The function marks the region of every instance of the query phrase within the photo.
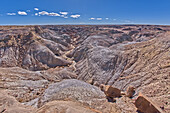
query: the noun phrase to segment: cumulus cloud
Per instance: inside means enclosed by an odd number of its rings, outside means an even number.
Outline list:
[[[110,18],[105,18],[107,20]]]
[[[74,15],[72,15],[69,17],[75,18],[79,18],[81,16],[78,14]]]
[[[27,13],[23,11],[18,11],[18,14],[21,15],[27,15]]]
[[[11,16],[13,15],[16,15],[16,13],[8,13],[6,14]]]
[[[90,20],[95,20],[95,18],[90,18]]]
[[[38,11],[39,9],[38,8],[34,8],[34,10]]]
[[[94,17],[90,18],[90,20],[102,20],[102,18],[92,18]]]
[[[95,20],[102,20],[102,18],[98,18]]]
[[[60,16],[60,14],[52,12],[53,13],[49,13],[48,16]]]
[[[60,14],[65,15],[69,14],[67,13],[69,12],[60,12]]]
[[[45,11],[41,11],[43,12],[39,12],[39,15],[48,15],[49,13]]]
[[[38,16],[38,13],[35,13],[36,16]]]
[[[50,13],[46,12],[48,11],[43,11],[38,13],[40,15],[41,15],[54,16],[60,16],[60,14],[52,12]]]
[[[61,17],[65,17],[65,15],[61,15]]]

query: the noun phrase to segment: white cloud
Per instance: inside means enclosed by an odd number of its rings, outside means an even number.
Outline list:
[[[67,13],[69,12],[60,12],[60,14],[65,15],[69,14]]]
[[[49,13],[48,16],[60,16],[60,14],[52,12],[53,13]]]
[[[90,18],[90,20],[95,20],[95,18]]]
[[[77,14],[76,15],[72,15],[69,17],[75,18],[79,18],[81,16]]]
[[[50,13],[46,12],[48,11],[43,11],[38,13],[40,15],[41,15],[54,16],[60,16],[60,14],[52,12]]]
[[[94,17],[90,18],[90,20],[102,20],[102,18],[92,18]]]
[[[107,20],[110,18],[105,18]]]
[[[6,14],[11,16],[12,15],[16,15],[16,13],[8,13]]]
[[[27,15],[27,13],[23,11],[18,11],[18,14],[21,15]]]
[[[67,18],[68,18],[67,15],[60,15],[60,17]]]
[[[36,16],[38,16],[38,13],[35,13]]]
[[[61,17],[65,17],[65,15],[61,15]]]
[[[95,20],[102,20],[102,18],[98,18]]]
[[[34,10],[38,11],[39,9],[38,8],[34,8]]]
[[[43,12],[39,12],[39,15],[48,15],[49,13],[45,11],[41,11]]]

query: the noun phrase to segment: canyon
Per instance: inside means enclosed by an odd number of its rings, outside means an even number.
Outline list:
[[[170,26],[156,25],[34,25],[30,26],[0,26],[0,112],[3,113],[83,113],[135,113],[139,112],[150,113],[169,113],[170,111]]]

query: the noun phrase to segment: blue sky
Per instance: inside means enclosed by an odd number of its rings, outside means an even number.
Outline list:
[[[0,3],[0,25],[4,25],[33,24],[166,24],[170,25],[170,0],[1,0]]]

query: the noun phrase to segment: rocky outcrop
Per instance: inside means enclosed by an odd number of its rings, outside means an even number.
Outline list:
[[[148,98],[142,94],[139,94],[139,95],[135,102],[135,106],[136,106],[139,112],[148,113],[164,113],[161,109]]]
[[[112,104],[108,103],[105,97],[105,94],[97,87],[91,85],[82,81],[81,81],[74,79],[67,79],[69,80],[64,80],[60,82],[49,85],[49,87],[45,90],[43,95],[41,96],[39,100],[38,107],[40,107],[47,104],[47,106],[49,102],[62,100],[69,101],[71,101],[81,103],[81,104],[86,106],[91,109],[95,109],[95,111],[106,113],[112,111],[116,112],[120,112],[121,111],[118,106],[115,105],[117,104]],[[70,102],[66,102],[68,103]]]
[[[50,102],[46,104],[42,107],[38,109],[35,113],[48,113],[46,112],[53,113],[62,113],[60,112],[65,113],[101,113],[101,112],[94,109],[91,109],[86,106],[84,106],[79,103],[74,102],[70,101],[53,101],[51,102]]]
[[[6,92],[2,90],[0,90],[0,112],[3,113],[30,113],[36,110],[37,109],[30,106],[27,106],[23,105],[17,101],[14,97],[10,96],[7,95],[7,92]]]
[[[79,46],[75,49],[78,53],[75,52],[74,57],[77,62],[76,64],[78,79],[85,81],[89,81],[92,77],[95,83],[96,80],[99,84],[113,85],[114,87],[124,91],[131,85],[135,87],[136,91],[134,95],[135,98],[140,91],[142,92],[150,97],[155,100],[160,100],[161,105],[165,107],[166,110],[168,110],[168,98],[167,94],[169,89],[168,86],[169,64],[168,51],[170,51],[169,43],[169,39],[170,35],[167,33],[159,37],[146,41],[140,42],[130,42],[119,44],[115,44],[113,43],[109,44],[106,42],[114,42],[114,39],[110,39],[104,36],[93,36],[103,38],[103,44],[107,45],[100,45],[100,40],[95,40],[91,36],[86,39],[88,40],[93,39],[90,43],[86,43],[86,40]],[[112,41],[105,42],[107,39]]]
[[[48,86],[51,83],[62,81],[64,79],[69,79],[76,78],[77,75],[64,68],[58,69],[53,69],[41,71],[31,71],[27,70],[17,67],[12,67],[10,68],[0,68],[0,88],[5,89],[7,89],[8,94],[15,97],[18,101],[27,104],[25,105],[35,105],[36,107],[38,106],[34,104],[36,104],[38,103],[38,99],[42,94],[44,91]]]
[[[40,99],[39,104],[39,106],[41,106],[50,101],[56,100],[60,100],[69,99],[76,100],[80,102],[88,104],[93,106],[94,102],[99,104],[102,102],[106,102],[105,96],[103,92],[98,88],[89,84],[85,83],[85,82],[74,79],[67,79],[69,80],[64,80],[60,82],[52,84],[45,90],[43,95]]]
[[[26,105],[30,105],[36,107],[41,106],[38,111],[44,111],[54,109],[62,110],[73,112],[80,112],[77,108],[73,106],[69,107],[71,103],[87,111],[96,112],[91,109],[106,113],[111,112],[136,112],[137,108],[133,103],[139,92],[141,92],[156,103],[157,106],[168,113],[169,111],[169,72],[170,68],[169,64],[170,38],[170,26],[138,25],[119,25],[83,26],[54,26],[50,25],[48,26],[0,26],[0,88],[5,90],[10,95],[15,97],[20,102]],[[106,86],[103,93],[99,88],[102,84]],[[65,103],[64,107],[59,104],[60,102],[64,104]],[[146,99],[141,99],[144,104]]]
[[[30,45],[32,46],[28,49],[27,53],[28,52],[29,55],[30,53],[30,56],[34,56],[34,60],[35,59],[43,64],[47,65],[48,67],[53,68],[57,66],[66,66],[71,64],[72,63],[68,61],[63,58],[57,56],[49,49],[45,46],[42,45],[37,42],[38,43],[34,43]],[[27,60],[31,60],[29,59],[24,59]]]
[[[44,113],[48,112],[53,113],[59,112],[68,113],[83,113],[81,112],[86,113],[121,113],[121,111],[115,104],[103,103],[102,102],[103,107],[102,105],[101,108],[103,110],[98,110],[91,108],[90,107],[79,102],[67,100],[63,101],[53,101],[46,104],[34,112],[37,113]]]
[[[18,101],[24,103],[22,102],[27,102],[35,99],[39,97],[46,87],[48,86],[49,82],[49,81],[44,79],[42,74],[40,72],[36,72],[30,71],[17,67],[14,67],[10,68],[0,68],[0,88],[5,89],[8,94],[15,97]]]
[[[61,57],[61,52],[68,49],[68,48],[63,45],[59,43],[56,43],[51,40],[44,39],[38,35],[33,32],[28,32],[28,34],[19,34],[6,36],[8,37],[8,41],[7,39],[3,39],[1,40],[0,51],[0,66],[5,67],[15,67],[17,66],[22,67],[26,69],[33,70],[42,70],[59,66],[67,66],[71,64],[71,61],[67,61],[67,60]]]

